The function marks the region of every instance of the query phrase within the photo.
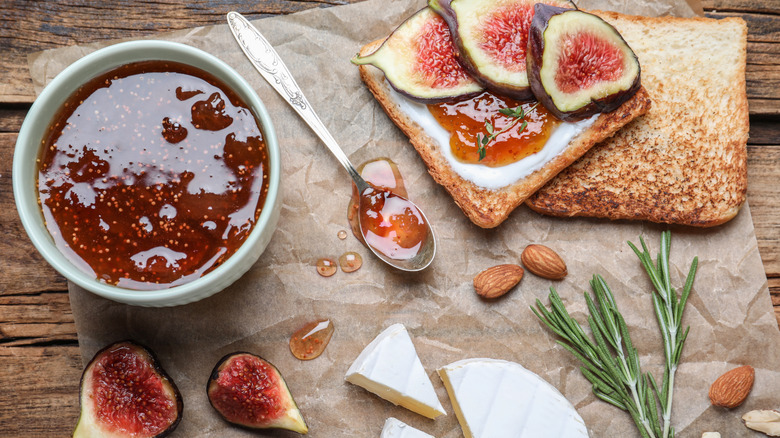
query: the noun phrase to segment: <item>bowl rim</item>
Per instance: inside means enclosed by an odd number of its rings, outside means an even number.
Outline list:
[[[274,218],[274,207],[278,201],[281,177],[281,155],[275,130],[268,111],[255,91],[244,78],[230,66],[215,56],[203,50],[185,44],[160,40],[143,40],[117,43],[97,50],[77,60],[61,71],[42,91],[30,108],[20,129],[15,146],[12,170],[12,182],[16,207],[26,233],[39,253],[52,267],[69,280],[89,291],[105,298],[130,304],[159,306],[183,304],[201,299],[220,291],[217,285],[223,276],[228,276],[246,257],[250,257],[255,245],[262,237],[270,223]],[[86,273],[72,263],[67,258],[56,246],[44,223],[43,216],[38,205],[37,184],[33,183],[35,196],[33,200],[23,192],[22,185],[37,180],[36,169],[26,175],[24,169],[28,164],[24,159],[30,153],[22,154],[23,148],[34,148],[36,158],[39,152],[42,134],[52,121],[46,119],[43,130],[39,132],[42,107],[56,103],[57,112],[65,100],[53,102],[62,87],[68,90],[65,99],[88,80],[80,79],[79,75],[93,69],[95,65],[109,59],[115,59],[103,66],[103,72],[127,63],[148,60],[167,60],[189,64],[215,75],[244,99],[260,123],[269,157],[269,187],[261,213],[249,235],[233,255],[215,269],[192,281],[165,289],[151,290],[128,289],[104,283]],[[191,300],[181,301],[190,294],[194,294]],[[90,73],[87,77],[90,79],[101,73]],[[211,288],[217,289],[205,294]]]

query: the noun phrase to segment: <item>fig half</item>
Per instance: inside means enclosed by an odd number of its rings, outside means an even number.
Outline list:
[[[498,94],[519,100],[531,100],[535,97],[530,89],[526,69],[526,57],[528,34],[535,11],[534,6],[540,0],[429,0],[429,6],[443,17],[447,23],[458,49],[458,58],[470,74],[489,89]],[[562,7],[576,8],[575,4],[565,0],[542,0],[546,3]]]
[[[616,29],[597,16],[582,11],[566,9],[539,4],[533,19],[528,44],[527,67],[532,91],[538,100],[555,116],[566,121],[582,120],[598,113],[613,111],[635,94],[640,87],[640,66],[637,57]]]
[[[478,95],[484,88],[469,75],[457,59],[455,47],[446,23],[441,17],[429,8],[423,8],[405,21],[373,52],[365,56],[358,55],[352,59],[353,63],[359,65],[371,64],[383,71],[387,80],[395,90],[411,99],[424,103],[441,103]]]
[[[97,353],[89,363],[82,374],[80,389],[80,416],[73,434],[74,438],[95,437],[128,437],[141,438],[166,436],[176,428],[182,417],[183,404],[181,396],[176,386],[160,366],[154,354],[146,348],[131,341],[123,341],[108,346]]]
[[[255,429],[281,428],[304,434],[308,433],[308,428],[282,376],[276,367],[258,356],[244,352],[236,352],[227,355],[220,360],[213,369],[207,385],[207,393],[210,403],[226,421],[240,426]]]

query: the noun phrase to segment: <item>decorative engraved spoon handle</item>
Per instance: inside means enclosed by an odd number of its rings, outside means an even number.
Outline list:
[[[242,50],[257,70],[264,78],[294,109],[320,138],[352,177],[361,193],[369,187],[356,170],[322,122],[309,103],[277,52],[260,32],[239,13],[232,11],[227,14],[227,20],[232,33]]]

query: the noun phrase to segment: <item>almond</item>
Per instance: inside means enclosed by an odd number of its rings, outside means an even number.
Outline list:
[[[738,406],[744,402],[752,388],[754,381],[755,372],[752,366],[745,365],[731,370],[720,376],[711,386],[709,392],[709,397],[713,405],[728,408],[733,408]]]
[[[519,283],[523,276],[524,272],[523,268],[517,265],[509,264],[504,264],[491,267],[483,271],[476,275],[473,281],[474,288],[477,294],[486,299],[493,299],[502,296]]]
[[[559,280],[564,278],[567,274],[567,268],[565,263],[557,253],[548,247],[536,244],[531,244],[525,248],[521,256],[521,260],[524,266],[534,274],[547,279],[554,280]]]

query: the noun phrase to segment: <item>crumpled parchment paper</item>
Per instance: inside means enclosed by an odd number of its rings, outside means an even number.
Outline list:
[[[229,426],[210,408],[204,388],[213,365],[226,353],[243,349],[261,355],[281,369],[314,437],[377,437],[387,416],[394,416],[439,438],[455,438],[462,434],[436,369],[450,362],[471,357],[489,357],[517,361],[558,388],[575,405],[594,437],[639,437],[629,415],[595,398],[572,356],[555,343],[556,338],[528,309],[538,297],[546,304],[549,287],[556,287],[574,317],[584,324],[587,313],[583,294],[593,273],[601,273],[613,289],[645,368],[657,377],[663,374],[662,345],[649,294],[651,285],[626,240],[637,243],[642,235],[655,253],[664,226],[641,222],[549,218],[519,207],[498,229],[484,230],[473,225],[428,174],[413,148],[377,105],[349,61],[360,46],[385,35],[424,4],[417,0],[371,1],[255,21],[281,55],[318,113],[355,164],[383,156],[395,160],[404,175],[411,198],[422,207],[435,227],[440,250],[432,266],[420,274],[404,274],[379,263],[351,235],[342,242],[336,233],[347,229],[346,208],[351,189],[348,176],[310,130],[254,70],[223,25],[155,35],[204,49],[229,63],[254,86],[268,108],[277,131],[283,155],[283,216],[270,244],[258,263],[234,285],[207,300],[176,308],[146,309],[105,301],[70,284],[70,296],[85,364],[101,346],[130,337],[151,347],[184,394],[184,419],[173,436],[294,436],[285,432],[250,432]],[[683,322],[691,328],[676,381],[673,418],[679,437],[699,437],[703,431],[720,431],[724,437],[751,436],[739,419],[748,410],[777,408],[780,395],[780,338],[755,237],[748,205],[733,221],[711,230],[674,227],[671,259],[674,284],[681,287],[693,256],[699,255],[699,271]],[[361,350],[383,329],[395,322],[405,323],[448,415],[432,421],[398,407],[344,381],[345,372]],[[570,275],[556,283],[527,274],[518,287],[503,298],[490,302],[479,299],[471,288],[474,274],[498,263],[519,263],[520,253],[528,243],[542,243],[558,251],[568,265]],[[724,371],[745,363],[756,367],[756,383],[746,403],[733,411],[709,406],[708,387]],[[305,322],[330,317],[337,329],[324,355],[307,363],[294,358],[288,348],[289,336]],[[104,43],[41,52],[30,57],[31,73],[38,90],[65,66]],[[606,7],[582,0],[581,7],[623,8],[626,13],[693,15],[682,1],[644,2],[641,12],[632,1],[606,0]],[[365,265],[355,273],[320,278],[313,265],[320,256],[337,257],[345,251],[358,251]]]

